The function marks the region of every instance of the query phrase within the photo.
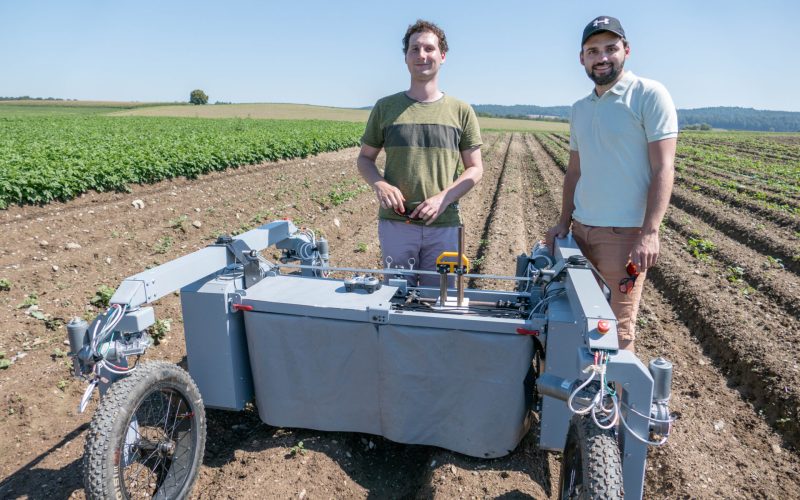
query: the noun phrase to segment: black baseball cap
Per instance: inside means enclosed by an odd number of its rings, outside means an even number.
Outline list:
[[[588,38],[597,33],[605,31],[613,32],[623,38],[627,38],[619,20],[610,16],[599,16],[588,23],[583,32],[581,46],[583,46]]]

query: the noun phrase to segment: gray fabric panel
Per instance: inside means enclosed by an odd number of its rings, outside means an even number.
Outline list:
[[[381,325],[380,330],[381,379],[380,402],[383,435],[395,441],[438,446],[468,455],[485,458],[503,456],[513,450],[528,430],[528,411],[525,403],[524,380],[531,364],[534,343],[529,337],[475,333],[452,330],[386,325]]]
[[[450,126],[435,124],[395,124],[387,127],[385,131],[385,139],[384,148],[401,147],[440,148],[459,151],[459,145],[461,134],[461,130],[457,128]]]
[[[377,329],[373,324],[254,312],[245,314],[245,324],[259,415],[264,422],[277,426],[310,428],[319,430],[381,433],[378,406],[378,354]]]
[[[533,343],[529,337],[418,327],[387,325],[256,312],[246,312],[245,323],[257,402],[260,418],[270,425],[379,434],[401,443],[433,445],[477,457],[496,457],[505,455],[515,448],[528,429],[528,413],[525,403],[524,380],[531,363]]]

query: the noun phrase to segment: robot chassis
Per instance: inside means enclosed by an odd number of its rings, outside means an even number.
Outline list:
[[[493,458],[512,452],[529,428],[532,413],[538,413],[539,448],[564,452],[559,489],[563,498],[642,498],[647,446],[664,444],[673,420],[669,411],[672,365],[660,357],[645,367],[633,353],[619,349],[615,319],[596,274],[571,237],[557,240],[553,254],[541,244],[517,258],[517,276],[470,275],[463,251],[463,230],[457,251],[441,255],[436,272],[386,266],[379,270],[328,267],[328,241],[283,219],[234,237],[221,237],[215,244],[125,279],[110,300],[110,307],[90,324],[76,318],[67,327],[76,376],[90,382],[78,408],[83,412],[97,387],[101,397],[87,437],[84,459],[85,487],[88,498],[146,496],[177,499],[189,495],[205,453],[205,407],[241,411],[254,397],[260,418],[269,425],[378,434],[398,442],[438,446],[471,456]],[[171,363],[137,361],[153,342],[147,330],[155,324],[154,310],[146,304],[180,290],[189,373]],[[514,284],[511,291],[464,289],[465,278],[504,280]],[[439,273],[441,287],[409,287],[405,275]],[[272,246],[283,251],[278,263],[269,262],[260,251]],[[350,277],[344,280],[329,278],[331,272]],[[455,277],[456,289],[447,287]]]

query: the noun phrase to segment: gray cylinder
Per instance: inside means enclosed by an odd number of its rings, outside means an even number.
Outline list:
[[[576,385],[575,381],[562,378],[548,373],[544,373],[537,378],[536,383],[537,389],[540,394],[552,397],[566,402]]]
[[[538,241],[535,245],[532,251],[531,260],[534,266],[538,269],[550,269],[553,265],[553,258],[552,254],[547,246],[543,241]]]
[[[70,344],[71,354],[77,354],[83,346],[89,343],[88,332],[88,323],[83,319],[75,317],[65,326],[67,327],[68,339]]]
[[[665,401],[669,400],[671,393],[671,389],[673,366],[671,362],[661,357],[649,361],[649,370],[654,381],[653,396],[653,401]]]
[[[323,261],[327,262],[329,258],[329,245],[327,240],[323,238],[319,238],[316,243],[317,243],[317,249],[320,255],[320,257]]]

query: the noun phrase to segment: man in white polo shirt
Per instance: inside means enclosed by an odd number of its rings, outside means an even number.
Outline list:
[[[611,307],[616,316],[621,348],[634,351],[635,322],[647,270],[655,264],[659,253],[659,227],[668,205],[674,179],[674,161],[678,131],[677,113],[669,93],[659,82],[638,77],[623,68],[631,50],[619,20],[609,16],[600,16],[590,22],[584,30],[581,44],[580,61],[595,86],[591,94],[573,104],[570,123],[570,155],[563,188],[562,210],[559,223],[548,231],[547,239],[552,248],[553,238],[566,236],[570,228],[582,251],[597,269],[611,289]]]

